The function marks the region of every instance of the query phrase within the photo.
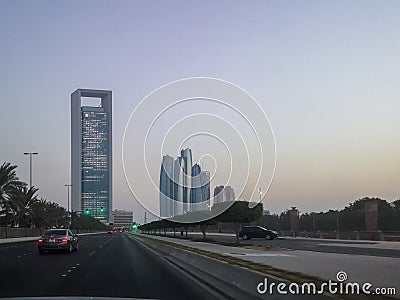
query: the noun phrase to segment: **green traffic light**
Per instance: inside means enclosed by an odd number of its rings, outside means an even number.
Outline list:
[[[86,211],[87,216],[88,215],[90,214],[90,210],[88,208]]]
[[[100,212],[104,212],[104,208],[102,206],[100,209]]]
[[[136,230],[138,226],[136,225],[138,224],[132,224],[132,229]]]

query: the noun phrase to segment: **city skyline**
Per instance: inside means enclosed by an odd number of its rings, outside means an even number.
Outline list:
[[[234,5],[228,2],[189,5],[174,1],[156,6],[143,2],[125,2],[111,11],[106,2],[100,1],[94,6],[89,3],[79,3],[80,9],[76,10],[77,2],[63,3],[56,7],[46,0],[23,4],[17,1],[5,3],[0,15],[2,45],[0,52],[2,67],[0,71],[2,116],[0,124],[3,129],[1,159],[17,165],[20,179],[29,182],[29,162],[23,153],[27,151],[40,152],[33,160],[33,184],[40,188],[38,195],[67,207],[67,195],[64,185],[70,181],[69,94],[78,87],[113,90],[118,103],[114,108],[113,140],[114,152],[114,203],[116,208],[132,210],[142,218],[144,210],[132,195],[126,183],[122,165],[122,145],[123,133],[131,112],[150,92],[171,81],[194,76],[205,76],[225,79],[244,88],[252,94],[269,117],[276,136],[277,166],[275,178],[262,203],[274,214],[296,205],[302,212],[342,208],[349,203],[364,196],[384,198],[393,201],[399,197],[398,180],[400,142],[397,138],[400,121],[396,115],[400,108],[398,97],[398,40],[400,3],[389,0],[385,6],[374,2],[359,3],[312,2],[299,4],[255,2],[251,5],[240,4]],[[205,151],[188,142],[186,146],[201,154]],[[150,166],[158,177],[159,159]],[[112,20],[112,27],[103,22],[101,16]],[[49,166],[57,170],[57,176],[51,176]],[[22,133],[24,138],[14,136],[16,131]],[[149,194],[158,202],[158,194]]]
[[[180,154],[176,159],[168,155],[162,156],[159,179],[159,215],[163,218],[169,218],[189,212],[193,211],[209,209],[211,207],[210,188],[210,176],[208,171],[202,170],[200,166],[197,162],[193,163],[192,156],[192,151],[189,147],[185,149],[181,149]]]

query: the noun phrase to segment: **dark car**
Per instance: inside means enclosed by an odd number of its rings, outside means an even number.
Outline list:
[[[52,229],[47,231],[39,238],[38,243],[38,248],[39,254],[43,254],[46,251],[54,250],[58,250],[65,251],[69,253],[75,250],[76,252],[78,249],[78,236],[73,234],[69,229]]]
[[[272,240],[277,237],[278,237],[278,233],[276,231],[270,230],[260,226],[243,226],[241,231],[239,232],[239,236],[246,240],[253,238],[264,238],[268,240]]]

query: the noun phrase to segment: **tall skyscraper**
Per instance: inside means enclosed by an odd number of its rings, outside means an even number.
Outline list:
[[[105,222],[110,222],[112,215],[112,91],[98,90],[78,89],[71,94],[71,173],[72,193],[71,206],[73,211],[77,212],[86,213]],[[100,106],[82,106],[82,97],[91,98],[97,98],[101,99]]]
[[[160,181],[159,185],[160,199],[160,216],[164,218],[168,218],[188,212],[196,210],[200,210],[209,209],[210,197],[210,175],[208,171],[203,172],[198,164],[192,165],[192,153],[190,148],[181,150],[181,155],[174,160],[171,156],[167,155],[163,156],[160,171]]]
[[[202,209],[205,210],[206,210],[211,208],[210,197],[210,175],[209,171],[201,171],[200,176],[201,185],[202,201],[203,205]]]
[[[197,210],[201,210],[203,209],[202,200],[202,193],[201,172],[201,168],[197,163],[193,165],[191,175],[192,173],[191,192],[191,205],[190,210],[193,211]]]
[[[184,211],[183,207],[184,207],[183,201],[184,189],[184,178],[183,159],[179,156],[174,162],[174,191],[173,198],[175,202],[174,203],[174,215],[172,216],[184,214],[183,213]]]
[[[170,217],[175,215],[174,208],[174,160],[171,156],[167,155],[163,157],[160,173],[160,217]]]
[[[182,149],[181,152],[181,156],[183,164],[182,165],[184,173],[183,182],[183,208],[184,212],[187,212],[191,210],[191,191],[192,169],[192,154],[191,149],[187,148],[188,149]]]

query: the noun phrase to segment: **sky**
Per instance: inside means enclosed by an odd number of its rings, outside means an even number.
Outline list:
[[[39,151],[33,162],[33,185],[40,187],[39,196],[66,206],[67,198],[65,184],[70,182],[70,94],[78,88],[113,90],[113,140],[114,208],[134,210],[135,219],[142,221],[144,210],[132,195],[124,175],[122,160],[122,149],[124,130],[132,113],[142,100],[153,91],[168,83],[190,77],[209,77],[222,79],[241,87],[254,97],[268,117],[275,136],[276,146],[276,172],[270,189],[263,199],[264,207],[278,213],[295,205],[303,212],[338,209],[361,197],[374,196],[392,201],[399,198],[400,164],[399,114],[400,74],[400,1],[112,1],[0,1],[0,160],[18,165],[17,173],[23,181],[29,182],[29,162],[23,151]],[[188,142],[197,159],[205,151]],[[162,155],[168,154],[175,157],[178,153],[161,153],[154,164],[159,166]],[[155,168],[153,176],[157,177],[159,170]],[[159,195],[153,195],[156,203]]]

